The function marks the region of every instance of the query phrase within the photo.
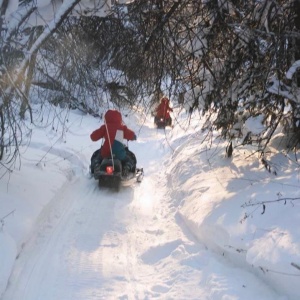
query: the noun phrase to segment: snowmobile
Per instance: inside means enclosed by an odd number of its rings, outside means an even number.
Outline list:
[[[98,180],[100,187],[106,187],[111,188],[119,192],[121,185],[126,185],[130,184],[134,182],[141,182],[144,176],[143,168],[136,168],[136,158],[133,152],[131,152],[126,146],[126,150],[128,154],[134,162],[134,167],[127,174],[123,164],[120,159],[114,158],[104,158],[101,162],[97,162],[91,171],[95,180]],[[93,155],[98,151],[97,150]]]
[[[157,128],[162,129],[163,129],[167,126],[172,126],[172,120],[171,118],[167,119],[160,117],[162,118],[156,117],[154,117],[154,123],[156,124]]]

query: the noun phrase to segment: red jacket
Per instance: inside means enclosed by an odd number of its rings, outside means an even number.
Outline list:
[[[156,109],[156,117],[158,118],[162,118],[169,119],[170,117],[169,111],[170,112],[174,111],[173,110],[169,105],[169,99],[165,97],[163,97],[159,105]]]
[[[100,127],[100,128],[96,130],[91,133],[90,137],[92,141],[97,141],[102,138],[105,139],[104,143],[101,148],[101,154],[102,158],[111,157],[111,148],[113,153],[116,157],[120,159],[124,159],[126,155],[125,147],[123,144],[123,139],[132,140],[136,139],[135,133],[124,125],[122,121],[122,117],[120,112],[116,110],[108,110],[105,115],[105,124]],[[108,129],[108,134],[106,133]]]

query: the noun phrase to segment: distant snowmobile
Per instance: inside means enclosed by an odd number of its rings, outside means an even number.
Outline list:
[[[155,113],[154,123],[156,124],[157,128],[163,128],[163,129],[167,126],[172,126],[172,119],[170,115],[170,112],[174,111],[173,110],[169,105],[170,102],[168,98],[164,96],[160,99],[160,103],[158,106],[155,110],[156,114]]]
[[[172,126],[172,119],[170,118],[168,119],[155,117],[154,120],[155,125],[156,123],[157,128],[162,129],[163,129],[167,126]]]

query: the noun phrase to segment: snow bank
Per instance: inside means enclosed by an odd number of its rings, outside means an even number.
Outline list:
[[[235,148],[232,159],[225,158],[225,150],[227,143],[213,143],[209,150],[202,142],[203,135],[200,131],[192,136],[184,132],[175,134],[171,145],[175,150],[168,164],[169,181],[171,186],[174,203],[179,204],[178,214],[185,222],[195,236],[213,251],[223,257],[227,257],[235,266],[247,269],[260,277],[281,294],[293,299],[300,299],[300,290],[295,288],[299,280],[300,274],[298,267],[300,260],[300,231],[298,225],[300,214],[300,200],[290,201],[279,200],[286,198],[299,198],[300,192],[299,178],[291,171],[298,166],[279,153],[271,158],[271,169],[269,173],[260,162],[260,158],[253,154],[246,148]],[[260,202],[278,200],[280,201],[267,203],[263,206]],[[276,170],[277,176],[272,172]]]
[[[7,172],[5,168],[1,168],[0,181],[0,257],[5,259],[0,259],[0,297],[5,289],[16,258],[30,237],[35,227],[35,223],[43,211],[61,189],[64,189],[64,184],[70,182],[76,174],[83,174],[88,171],[88,163],[86,159],[92,151],[89,146],[90,144],[89,135],[90,127],[83,124],[80,120],[83,117],[79,114],[73,113],[69,118],[69,124],[60,124],[60,121],[53,121],[52,126],[46,124],[37,122],[38,127],[32,132],[30,146],[20,146],[21,161],[20,165],[16,164],[12,172]],[[81,137],[81,141],[86,141],[86,145],[78,146],[76,139],[68,139],[65,133],[66,130],[73,132],[74,136]],[[59,111],[63,120],[65,120],[64,115],[68,115],[68,112]],[[59,112],[53,110],[49,114],[49,120],[51,115]],[[95,119],[91,118],[94,124]]]
[[[60,189],[70,176],[66,176],[70,167],[67,162],[60,162],[61,171],[58,170],[56,165],[46,163],[33,166],[28,163],[24,163],[21,170],[15,169],[12,174],[5,176],[0,182],[0,218],[2,225],[0,232],[0,257],[5,257],[5,259],[1,259],[0,270],[0,296],[5,289],[17,255],[30,237],[36,220],[46,205],[55,196],[55,192]],[[42,157],[46,151],[33,151],[37,157]],[[47,159],[56,161],[57,157],[53,155],[49,154]],[[48,188],[44,189],[47,182]],[[26,162],[26,157],[23,158]]]

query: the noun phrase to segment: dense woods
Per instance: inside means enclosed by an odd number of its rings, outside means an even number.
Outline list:
[[[271,138],[279,129],[283,128],[286,150],[296,150],[300,140],[299,74],[298,70],[300,55],[299,47],[300,11],[299,1],[283,1],[209,0],[204,1],[186,0],[169,1],[159,0],[138,0],[127,3],[119,1],[94,1],[99,5],[89,10],[82,9],[73,14],[74,10],[84,1],[74,0],[64,7],[57,5],[57,0],[49,1],[53,10],[53,19],[44,23],[32,23],[38,16],[43,20],[42,11],[38,1],[20,1],[13,14],[8,14],[9,4],[16,1],[7,0],[1,2],[0,39],[0,167],[9,168],[18,156],[18,148],[30,132],[28,121],[34,124],[33,105],[39,103],[41,111],[44,104],[48,103],[68,109],[79,109],[85,113],[98,114],[112,103],[117,107],[126,106],[132,108],[141,107],[148,113],[157,100],[154,96],[161,91],[171,99],[175,105],[187,110],[190,118],[200,115],[206,120],[205,129],[209,131],[219,130],[221,136],[231,141],[235,140],[240,144],[253,144],[262,154]],[[261,117],[265,129],[258,133],[247,131],[247,119]],[[109,7],[104,14],[97,13],[104,7]]]

